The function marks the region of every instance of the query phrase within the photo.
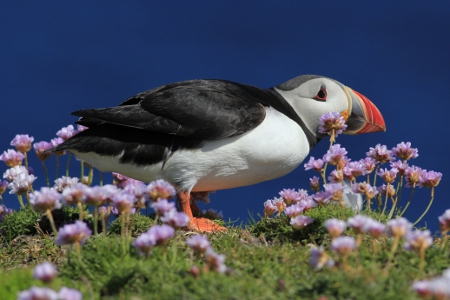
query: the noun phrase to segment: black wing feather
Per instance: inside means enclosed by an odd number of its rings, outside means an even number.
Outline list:
[[[111,108],[82,110],[71,113],[82,118],[79,123],[91,123],[104,122],[156,132],[171,134],[188,138],[214,140],[239,135],[256,127],[264,120],[265,110],[260,98],[274,97],[270,92],[254,87],[221,80],[194,80],[167,85],[139,94],[127,100],[117,107]]]
[[[100,155],[120,157],[120,162],[141,165],[154,164],[168,159],[172,153],[180,149],[198,149],[204,144],[204,140],[214,140],[238,135],[257,127],[265,118],[265,106],[269,103],[277,101],[277,97],[273,92],[246,85],[220,80],[194,80],[162,86],[136,95],[121,103],[118,107],[75,111],[71,114],[82,117],[77,123],[90,128],[76,135],[49,151],[74,150],[84,153],[89,152],[94,152]]]

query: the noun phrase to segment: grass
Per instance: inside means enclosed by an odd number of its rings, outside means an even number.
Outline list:
[[[420,299],[410,287],[414,281],[439,276],[449,265],[449,248],[441,249],[439,238],[426,253],[427,263],[423,269],[419,269],[419,254],[398,249],[392,262],[388,264],[388,253],[392,240],[384,236],[379,241],[380,250],[376,255],[372,249],[372,239],[365,235],[359,250],[348,257],[348,263],[344,263],[329,250],[330,238],[322,225],[325,219],[335,217],[345,220],[354,213],[350,210],[336,206],[324,206],[307,212],[315,221],[302,231],[294,231],[289,225],[289,220],[285,217],[255,220],[245,227],[229,227],[226,233],[209,234],[208,237],[215,251],[226,255],[227,274],[219,274],[206,270],[204,259],[193,254],[184,242],[193,232],[179,231],[165,247],[156,247],[150,257],[141,257],[130,244],[133,238],[129,238],[124,249],[117,223],[107,236],[91,237],[82,248],[82,262],[70,246],[55,246],[53,237],[40,230],[22,232],[14,238],[2,231],[2,246],[0,250],[0,299],[16,299],[18,292],[34,285],[43,285],[30,275],[35,264],[48,260],[58,265],[60,274],[50,287],[56,290],[63,286],[80,289],[86,299],[301,299],[346,299]],[[336,267],[317,270],[309,265],[310,249],[315,245],[324,245],[327,252],[337,260]],[[143,216],[137,216],[134,223],[134,231],[141,232],[153,224],[153,220]],[[190,269],[194,266],[198,267],[199,273]],[[354,235],[348,229],[345,235]],[[28,213],[29,218],[36,217]],[[23,223],[26,218],[20,216]]]

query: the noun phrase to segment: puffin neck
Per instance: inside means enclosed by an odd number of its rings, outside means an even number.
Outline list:
[[[271,88],[266,90],[275,97],[268,97],[261,101],[264,105],[270,106],[282,113],[297,123],[301,127],[305,134],[308,140],[310,150],[322,139],[313,134],[315,133],[310,131],[304,122],[289,103],[273,88]]]

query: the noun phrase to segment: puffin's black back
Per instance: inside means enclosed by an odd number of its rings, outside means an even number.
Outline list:
[[[217,140],[242,134],[256,127],[264,120],[266,111],[265,107],[272,106],[296,122],[303,128],[312,148],[317,141],[287,101],[273,89],[264,90],[256,87],[223,80],[192,80],[167,85],[144,92],[126,100],[117,107],[76,111],[71,114],[82,117],[77,123],[89,128],[49,151],[68,150],[72,149],[82,153],[91,152],[106,156],[120,156],[120,162],[141,165],[152,164],[166,160],[175,150],[200,148],[206,140]]]

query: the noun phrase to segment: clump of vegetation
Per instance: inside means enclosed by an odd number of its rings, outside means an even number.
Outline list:
[[[94,168],[81,162],[81,178],[69,177],[70,154],[67,155],[66,175],[56,179],[52,189],[44,161],[50,157],[45,151],[51,145],[45,142],[35,143],[35,151],[44,168],[47,187],[33,191],[34,175],[29,174],[27,153],[31,148],[32,137],[20,136],[15,138],[16,150],[9,150],[2,158],[10,168],[4,176],[8,181],[0,181],[0,197],[8,187],[22,206],[16,213],[0,206],[0,236],[3,244],[0,250],[0,296],[13,300],[19,294],[46,293],[63,299],[67,295],[95,299],[159,299],[163,298],[202,299],[293,299],[385,299],[450,298],[450,280],[448,234],[450,230],[450,209],[439,218],[442,237],[432,236],[427,229],[413,229],[426,213],[434,199],[434,192],[443,174],[408,165],[408,161],[419,154],[409,143],[400,143],[390,151],[382,144],[371,148],[364,159],[352,161],[346,157],[347,151],[334,141],[338,134],[338,127],[346,122],[338,113],[320,121],[329,123],[331,141],[329,150],[322,159],[311,158],[304,166],[319,173],[310,179],[311,191],[286,189],[280,192],[280,197],[265,201],[263,215],[243,227],[234,227],[221,221],[221,214],[211,210],[195,213],[227,227],[227,231],[202,235],[185,229],[189,224],[189,217],[175,209],[175,203],[170,201],[175,195],[175,189],[163,180],[147,184],[114,173],[114,183],[104,185],[102,176],[97,187],[93,185]],[[415,189],[420,186],[431,189],[430,202],[423,214],[413,224],[402,217],[412,200]],[[41,265],[32,270],[34,266],[45,261],[52,262],[60,272],[50,277],[35,275],[46,271]],[[70,125],[59,132],[64,140],[77,132]],[[405,205],[400,205],[404,185],[412,191]],[[60,157],[66,153],[56,153],[58,175]],[[385,183],[375,188],[378,176]],[[107,222],[112,214],[120,216],[111,222]],[[149,206],[155,211],[149,218],[147,211]],[[380,167],[384,164],[390,164],[391,169]]]

